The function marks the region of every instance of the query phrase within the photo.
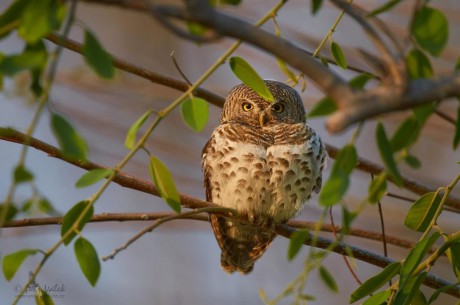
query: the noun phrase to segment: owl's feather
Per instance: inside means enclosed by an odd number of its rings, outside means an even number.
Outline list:
[[[297,93],[291,88],[281,83],[270,82],[268,87],[278,101],[282,99],[286,106],[286,117],[276,113],[268,113],[267,126],[260,126],[256,118],[238,112],[242,100],[254,103],[254,116],[258,116],[257,111],[270,112],[271,103],[264,100],[247,87],[241,86],[231,92],[224,107],[221,124],[214,132],[203,151],[203,165],[207,200],[216,204],[236,209],[244,218],[240,220],[228,219],[222,216],[211,215],[211,224],[222,252],[221,263],[225,271],[247,273],[253,269],[254,262],[264,253],[276,235],[273,230],[274,225],[286,222],[290,218],[296,215],[303,207],[313,192],[318,192],[321,186],[321,174],[326,158],[325,150],[320,139],[312,129],[306,125],[303,106]]]

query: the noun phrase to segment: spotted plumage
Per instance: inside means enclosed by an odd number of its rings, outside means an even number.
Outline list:
[[[283,223],[300,212],[313,192],[319,193],[322,182],[322,171],[326,161],[327,154],[319,136],[306,124],[305,111],[300,97],[296,91],[283,83],[272,81],[265,81],[276,102],[266,101],[250,88],[242,84],[232,89],[227,97],[222,113],[221,123],[215,130],[203,150],[203,159],[204,181],[207,200],[216,204],[236,209],[243,218],[242,220],[229,219],[219,215],[211,215],[211,225],[222,252],[221,257],[222,268],[229,273],[236,271],[246,274],[252,270],[255,262],[266,250],[276,235],[273,230],[274,225]]]

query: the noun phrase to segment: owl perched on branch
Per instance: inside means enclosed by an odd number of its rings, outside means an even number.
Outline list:
[[[210,139],[204,148],[202,157],[207,201],[237,210],[242,218],[232,219],[219,215],[211,215],[211,224],[221,251],[221,266],[228,274],[236,271],[246,274],[252,271],[255,262],[266,250],[275,237],[274,226],[285,222],[300,212],[313,192],[318,193],[322,184],[322,172],[327,156],[326,150],[319,136],[306,123],[305,109],[298,93],[288,85],[280,82],[266,80],[266,85],[274,97],[274,102],[267,101],[246,85],[241,84],[233,88],[226,98],[222,113],[220,125],[215,129]]]

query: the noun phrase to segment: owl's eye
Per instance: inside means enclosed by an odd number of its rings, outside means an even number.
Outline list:
[[[285,107],[283,103],[277,103],[272,106],[273,111],[277,112],[278,113],[282,113],[284,111]]]
[[[247,112],[250,111],[254,108],[254,105],[248,102],[244,102],[243,101],[242,106],[243,111]]]

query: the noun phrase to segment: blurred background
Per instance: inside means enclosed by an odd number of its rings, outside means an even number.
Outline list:
[[[248,276],[228,275],[220,269],[220,251],[208,223],[186,220],[178,220],[164,225],[152,233],[146,235],[112,260],[102,263],[102,273],[95,288],[91,287],[80,271],[71,246],[59,248],[36,278],[41,286],[64,285],[64,290],[53,298],[55,304],[260,304],[259,290],[263,288],[269,298],[274,297],[303,269],[307,247],[291,263],[287,259],[288,240],[279,236]],[[64,49],[51,99],[53,109],[68,118],[87,140],[92,161],[110,166],[116,165],[127,152],[123,144],[128,127],[149,108],[159,110],[179,96],[179,92],[119,71],[114,81],[101,80],[86,67],[80,55]],[[179,39],[146,14],[108,6],[80,3],[77,12],[78,23],[73,27],[70,38],[83,41],[82,27],[90,27],[109,52],[128,61],[154,71],[179,78],[169,54],[174,50],[181,69],[193,82],[233,43],[231,39],[200,45]],[[203,132],[195,133],[185,126],[177,108],[155,131],[148,144],[148,149],[161,159],[171,171],[180,192],[204,199],[201,166],[201,149],[218,123],[221,109],[210,105],[210,121]],[[458,172],[459,153],[452,150],[453,126],[436,116],[432,116],[413,152],[424,164],[419,171],[402,166],[402,172],[422,183],[435,186],[447,185]],[[77,202],[91,195],[98,186],[77,190],[73,184],[85,171],[49,157],[41,152],[30,148],[26,164],[35,174],[38,187],[60,213],[64,213]],[[326,1],[322,10],[315,16],[311,16],[310,1],[291,0],[281,10],[277,18],[283,37],[290,39],[303,48],[313,51],[330,28],[339,12]],[[36,108],[27,92],[28,79],[21,75],[6,83],[0,98],[0,124],[24,131]],[[169,211],[169,207],[159,198],[120,187],[113,184],[96,204],[95,213],[123,213]],[[332,254],[324,261],[339,285],[339,294],[330,293],[314,271],[309,278],[305,292],[318,298],[311,304],[347,304],[350,293],[358,286],[339,255]],[[60,226],[49,226],[2,229],[0,243],[0,256],[25,248],[47,249],[60,238]],[[88,224],[83,234],[96,246],[99,256],[105,256],[148,224],[139,222],[113,223]],[[438,73],[450,72],[460,53],[460,8],[456,0],[432,2],[447,15],[450,23],[449,46],[433,64]],[[356,47],[375,52],[358,25],[345,16],[333,37],[343,48],[350,64],[369,70],[357,53]],[[420,236],[403,226],[403,221],[411,204],[387,197],[382,202],[387,234],[413,240]],[[286,80],[273,57],[248,45],[242,45],[235,54],[248,60],[264,79]],[[0,141],[0,194],[3,199],[10,184],[12,171],[19,157],[20,145]],[[2,305],[11,302],[19,286],[25,283],[41,257],[37,255],[27,259],[10,283],[0,276],[0,297]],[[239,82],[225,63],[201,86],[223,96]],[[409,15],[414,1],[405,1],[388,14],[382,16],[394,32],[406,40]],[[251,0],[226,10],[255,22],[275,5],[277,1]],[[375,121],[368,121],[357,143],[359,155],[381,164],[374,139]],[[370,175],[356,170],[345,202],[351,207],[366,196]],[[349,140],[354,127],[340,135],[330,136],[324,128],[324,119],[312,119],[309,123],[327,143],[340,147]],[[355,222],[354,227],[381,232],[377,206],[369,206]],[[123,171],[149,180],[147,156],[140,152]],[[34,136],[56,146],[55,140],[50,130],[49,113],[44,112]],[[301,94],[307,110],[324,95],[308,81],[306,91]],[[297,219],[317,220],[322,210],[314,197]],[[439,223],[450,232],[460,230],[458,215],[446,212],[442,216]],[[12,35],[0,44],[0,51],[9,54],[23,48],[20,39]],[[365,280],[378,271],[377,267],[358,261],[352,261],[361,280]],[[452,282],[454,278],[446,258],[441,258],[432,271]],[[383,252],[381,243],[355,238],[347,238],[348,242],[379,253]],[[384,116],[385,125],[391,133],[408,114],[403,112]],[[20,186],[14,202],[22,202],[31,196],[30,187]],[[389,246],[389,257],[396,259],[403,258],[409,250]],[[457,101],[442,103],[441,109],[452,116],[456,113]],[[366,8],[376,7],[386,1],[355,1]],[[416,199],[417,195],[391,187],[392,192]],[[333,67],[336,71],[348,79],[355,74]],[[33,297],[24,296],[21,304],[35,304]],[[454,303],[454,297],[442,296],[438,302]],[[338,206],[334,211],[336,223],[340,223],[340,210]],[[0,10],[6,8],[11,1],[1,1]],[[328,55],[328,43],[322,53]],[[291,303],[289,298],[280,304]],[[270,22],[265,28],[272,30]]]

